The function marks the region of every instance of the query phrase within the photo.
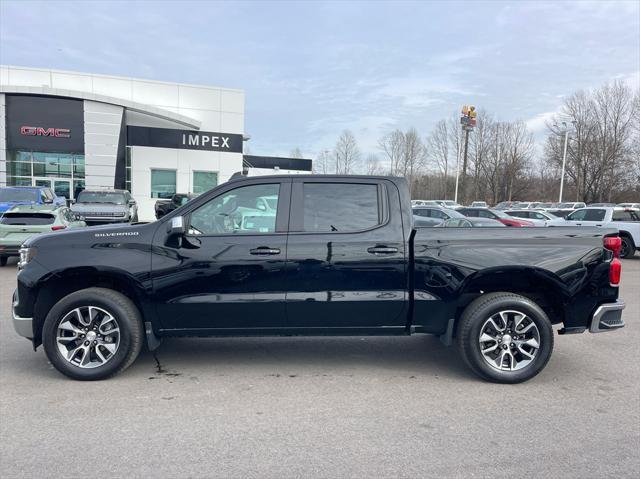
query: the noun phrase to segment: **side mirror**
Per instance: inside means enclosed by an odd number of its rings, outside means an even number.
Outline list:
[[[172,218],[169,224],[168,232],[171,236],[178,235],[183,235],[185,232],[184,219],[182,216],[178,216]]]
[[[133,199],[132,199],[128,201],[128,206],[134,206],[136,205],[136,201]]]

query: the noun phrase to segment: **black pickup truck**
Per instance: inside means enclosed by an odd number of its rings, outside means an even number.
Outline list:
[[[154,350],[165,336],[323,335],[407,335],[418,333],[438,335],[446,345],[456,342],[465,361],[481,378],[511,384],[532,378],[545,367],[553,350],[553,324],[562,324],[559,334],[608,331],[622,327],[622,302],[617,299],[621,264],[616,256],[621,245],[616,230],[579,228],[414,228],[407,182],[401,178],[354,176],[275,176],[234,179],[209,191],[153,223],[124,226],[106,226],[39,236],[23,244],[13,305],[14,326],[19,334],[30,339],[35,349],[42,343],[50,361],[60,372],[79,380],[104,379],[129,367],[145,344]]]

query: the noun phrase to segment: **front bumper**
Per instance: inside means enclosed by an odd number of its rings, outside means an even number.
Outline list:
[[[595,333],[608,331],[621,328],[625,326],[625,324],[622,318],[622,311],[626,306],[623,301],[619,300],[613,303],[606,303],[599,306],[595,311],[592,317],[589,329],[590,333]]]
[[[33,318],[27,318],[21,317],[16,314],[16,308],[18,301],[17,290],[14,294],[12,304],[12,312],[13,324],[14,328],[19,335],[29,339],[33,339]]]

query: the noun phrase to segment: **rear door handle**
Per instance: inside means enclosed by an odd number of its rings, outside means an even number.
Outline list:
[[[398,249],[394,247],[380,246],[374,246],[376,247],[371,247],[366,250],[368,251],[366,252],[377,255],[388,254],[398,253]]]
[[[252,249],[250,250],[250,254],[255,255],[276,255],[281,253],[281,250],[279,248],[261,247],[257,247],[259,248]]]

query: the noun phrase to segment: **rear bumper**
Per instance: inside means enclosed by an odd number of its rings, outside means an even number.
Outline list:
[[[625,326],[625,324],[622,318],[622,312],[626,306],[623,301],[619,300],[613,303],[606,303],[599,306],[595,311],[592,317],[589,329],[590,333],[595,333],[608,331],[621,328]]]
[[[19,244],[0,244],[0,256],[6,256],[4,257],[13,256],[19,256],[19,251],[21,247],[21,243]]]
[[[16,312],[16,308],[18,301],[17,290],[14,294],[12,304],[12,319],[13,325],[15,330],[19,335],[28,339],[32,339],[34,335],[33,332],[33,318],[26,318],[18,316]]]

